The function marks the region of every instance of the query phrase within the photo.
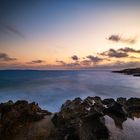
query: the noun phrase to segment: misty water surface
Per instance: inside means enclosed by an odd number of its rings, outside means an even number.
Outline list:
[[[97,71],[93,70],[79,71],[26,71],[28,70],[21,71],[18,70],[14,71],[0,71],[0,102],[4,102],[10,100],[16,101],[17,100],[23,100],[34,101],[38,103],[43,108],[53,112],[58,111],[64,101],[68,99],[72,99],[76,97],[79,97],[84,98],[88,96],[100,96],[103,98],[109,98],[111,97],[116,98],[121,96],[122,97],[140,97],[140,79],[139,77],[135,77],[128,75],[113,73],[110,71]]]

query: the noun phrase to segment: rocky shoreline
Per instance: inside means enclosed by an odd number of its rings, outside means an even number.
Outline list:
[[[46,110],[42,110],[35,102],[29,103],[26,101],[19,101],[15,102],[9,101],[5,103],[0,103],[0,139],[3,140],[30,140],[28,139],[35,140],[110,140],[110,132],[105,123],[105,117],[108,116],[113,119],[115,124],[118,129],[123,129],[123,123],[129,118],[133,120],[134,117],[139,118],[140,116],[140,98],[132,98],[128,99],[120,97],[115,100],[112,98],[102,100],[100,97],[96,96],[97,97],[88,97],[83,100],[80,98],[76,98],[73,100],[67,100],[62,106],[59,112],[55,113],[52,113]]]
[[[113,71],[111,72],[117,73],[121,73],[129,75],[138,76],[140,76],[140,68],[128,68],[130,69],[125,69],[117,71]]]

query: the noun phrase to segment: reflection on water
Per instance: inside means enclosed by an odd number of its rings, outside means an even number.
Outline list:
[[[114,119],[109,118],[111,117],[105,116],[106,121],[106,125],[110,132],[110,140],[140,140],[140,119],[136,118],[134,118],[134,120],[128,118],[122,125],[123,129],[121,129],[115,126],[115,124],[113,120]]]
[[[123,129],[123,122],[127,120],[123,118],[121,118],[114,116],[111,115],[110,118],[112,118],[114,121],[115,126],[118,128]]]
[[[14,100],[24,99],[30,101],[35,101],[39,103],[39,104],[42,108],[47,109],[53,112],[58,111],[61,105],[64,101],[68,99],[72,99],[79,96],[82,98],[84,98],[88,96],[100,96],[103,98],[107,98],[114,97],[112,98],[121,97],[140,97],[139,90],[140,92],[140,78],[131,76],[114,73],[112,73],[109,71],[20,71],[16,70],[18,71],[0,71],[0,102],[4,102],[8,100]]]
[[[140,118],[140,112],[132,112],[130,117],[132,117],[130,118],[134,120],[136,118]]]

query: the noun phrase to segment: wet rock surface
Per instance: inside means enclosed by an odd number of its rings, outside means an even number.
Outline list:
[[[134,117],[139,118],[140,116],[140,98],[132,98],[128,99],[120,97],[115,100],[111,98],[102,100],[101,98],[96,96],[97,97],[88,97],[83,100],[80,98],[76,98],[73,100],[67,100],[62,106],[59,112],[53,114],[53,115],[49,112],[41,109],[35,102],[29,103],[26,101],[20,101],[14,102],[10,101],[6,103],[0,103],[0,139],[5,140],[15,140],[15,137],[19,139],[20,135],[24,129],[25,137],[20,140],[26,140],[30,139],[35,140],[109,140],[110,136],[110,132],[107,127],[105,122],[105,117],[107,116],[113,119],[115,124],[118,129],[123,129],[123,124],[128,118],[133,120]],[[25,131],[29,131],[29,128],[34,128],[38,131],[41,135],[37,137],[27,137]],[[45,129],[40,130],[36,128],[42,124]],[[50,125],[54,127],[53,129],[49,130],[49,125],[48,121],[52,123]],[[33,127],[32,123],[36,123],[39,125]],[[46,116],[53,116],[46,120],[45,119]],[[32,129],[30,131],[32,134]],[[37,122],[41,121],[41,123]],[[43,123],[48,122],[45,124]]]
[[[108,140],[110,137],[110,133],[105,124],[105,116],[108,116],[113,119],[115,124],[119,129],[123,129],[123,122],[124,122],[129,118],[133,119],[133,117],[139,117],[138,111],[139,113],[140,111],[139,109],[140,105],[140,99],[136,98],[132,98],[128,99],[120,97],[115,100],[111,98],[102,100],[100,97],[87,97],[86,99],[82,100],[79,98],[77,98],[71,101],[70,100],[65,102],[62,106],[60,112],[56,113],[52,119],[53,122],[57,129],[56,137],[62,140]]]
[[[117,73],[121,73],[129,75],[138,76],[139,78],[140,74],[140,68],[131,68],[133,69],[129,68],[131,69],[118,70],[119,71],[113,71],[111,72]]]

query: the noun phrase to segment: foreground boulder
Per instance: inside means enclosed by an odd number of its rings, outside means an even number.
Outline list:
[[[100,114],[96,113],[98,114],[95,114],[89,115],[83,118],[79,133],[80,140],[107,140],[109,137],[109,133],[107,127],[105,125],[104,117],[101,117]]]
[[[6,103],[1,103],[0,106],[0,115],[1,113],[0,124],[1,125],[0,132],[1,132],[0,139],[9,140],[9,138],[10,136],[10,139],[14,139],[15,135],[19,133],[21,129],[26,127],[26,126],[30,125],[31,122],[39,121],[39,120],[43,119],[45,115],[49,115],[50,113],[50,112],[42,110],[41,109],[35,102],[29,103],[28,102],[23,100],[24,101],[18,101],[14,103],[11,101],[10,101]]]
[[[128,117],[133,119],[135,117],[140,117],[140,99],[136,98],[131,98],[127,100],[126,98],[120,97],[115,101],[115,100],[111,98],[102,100],[100,97],[87,97],[86,99],[82,100],[80,98],[76,98],[73,100],[69,100],[64,103],[61,108],[60,112],[56,113],[52,119],[53,122],[57,129],[57,133],[53,134],[56,136],[56,140],[105,140],[109,139],[109,132],[106,126],[105,125],[105,116],[109,116],[113,119],[115,124],[119,129],[123,129],[123,122],[125,122],[126,121]]]
[[[55,134],[57,138],[57,140],[90,140],[94,139],[96,140],[100,139],[105,140],[109,138],[109,134],[108,130],[105,125],[103,114],[103,109],[104,109],[101,102],[101,99],[97,97],[93,98],[87,97],[86,99],[82,101],[81,99],[77,98],[72,101],[68,101],[64,104],[63,105],[59,113],[55,114],[52,120],[54,124],[57,128],[57,133]]]

